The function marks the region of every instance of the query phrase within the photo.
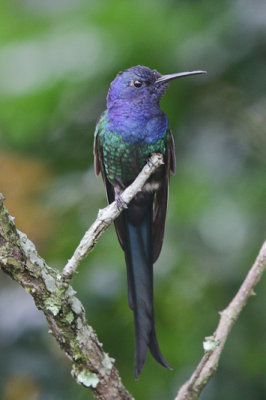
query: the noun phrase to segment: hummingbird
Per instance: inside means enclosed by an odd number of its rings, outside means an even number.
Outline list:
[[[187,76],[207,73],[203,71],[197,71],[185,72],[163,75],[149,67],[137,65],[119,73],[111,83],[107,97],[107,108],[102,114],[96,126],[94,138],[94,167],[96,176],[101,173],[105,185],[107,198],[109,204],[115,200],[121,205],[121,192],[132,183],[149,159],[152,153],[162,153],[164,164],[157,169],[151,176],[140,191],[114,222],[115,227],[119,242],[124,252],[127,269],[128,297],[129,306],[134,315],[135,337],[135,376],[137,380],[145,362],[148,348],[156,361],[166,368],[172,369],[161,353],[157,339],[155,328],[153,297],[153,265],[158,258],[161,251],[164,234],[168,200],[168,192],[170,171],[175,172],[176,164],[174,140],[168,124],[167,117],[160,107],[160,101],[171,80]]]

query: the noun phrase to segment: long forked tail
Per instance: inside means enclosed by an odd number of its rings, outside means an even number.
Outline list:
[[[158,363],[169,369],[172,369],[161,354],[156,336],[154,318],[153,295],[153,277],[152,244],[153,206],[153,195],[149,195],[141,204],[131,203],[128,209],[123,212],[125,239],[124,248],[127,267],[128,281],[128,297],[129,305],[134,313],[135,335],[135,378],[137,379],[144,365],[148,347],[152,355]]]

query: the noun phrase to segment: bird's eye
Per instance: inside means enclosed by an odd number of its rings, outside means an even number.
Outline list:
[[[138,88],[142,87],[143,83],[142,81],[138,80],[134,80],[134,82],[133,83],[136,88]]]

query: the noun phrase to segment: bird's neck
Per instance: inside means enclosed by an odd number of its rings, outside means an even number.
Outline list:
[[[116,133],[121,134],[124,140],[134,143],[138,142],[153,143],[160,138],[164,136],[167,129],[168,120],[166,116],[160,108],[159,104],[150,103],[134,102],[135,101],[128,102],[119,100],[108,104],[107,113],[107,129]]]

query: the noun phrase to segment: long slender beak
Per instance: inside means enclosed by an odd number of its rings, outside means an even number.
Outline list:
[[[196,71],[184,72],[172,74],[167,75],[163,75],[155,81],[156,85],[158,83],[167,82],[174,79],[188,76],[192,75],[205,74],[207,73],[207,71],[203,71],[200,70]]]

